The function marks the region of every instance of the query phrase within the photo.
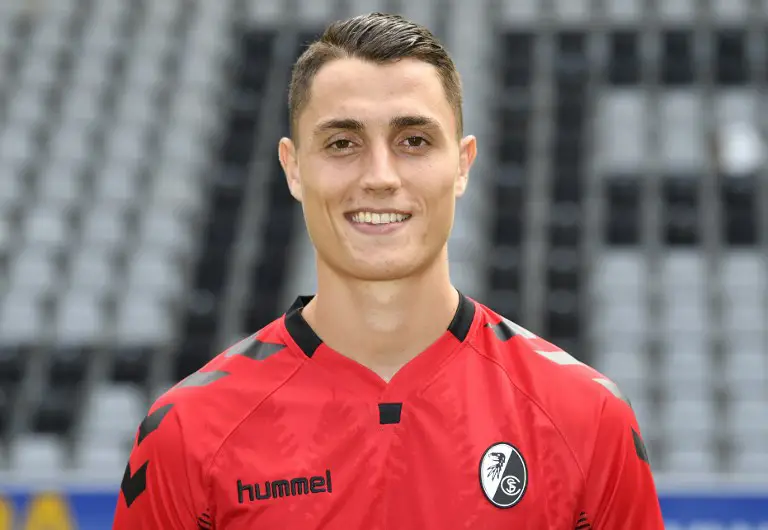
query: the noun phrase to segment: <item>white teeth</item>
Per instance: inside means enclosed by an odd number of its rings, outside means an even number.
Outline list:
[[[383,213],[361,212],[356,212],[352,217],[353,222],[360,223],[375,224],[373,225],[384,224],[388,224],[398,222],[402,222],[410,218],[410,215],[391,212]]]

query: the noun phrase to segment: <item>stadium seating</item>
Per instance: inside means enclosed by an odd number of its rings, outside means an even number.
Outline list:
[[[0,350],[0,425],[10,459],[2,459],[7,471],[18,477],[48,477],[76,465],[100,476],[120,474],[133,435],[151,397],[153,366],[167,365],[176,342],[191,269],[201,248],[196,226],[205,213],[206,173],[216,132],[217,101],[228,51],[229,11],[211,2],[186,10],[182,1],[131,3],[109,0],[94,3],[72,0],[49,2],[4,2],[0,12],[0,51],[4,116],[0,130]]]
[[[356,13],[386,8],[382,0],[300,1],[290,20],[280,0],[196,1],[53,0],[36,2],[0,1],[0,477],[47,479],[65,474],[118,480],[137,425],[158,393],[203,365],[226,344],[267,324],[297,293],[312,291],[312,251],[275,156],[275,142],[286,131],[285,88],[293,59],[341,4]],[[538,0],[470,1],[444,11],[429,2],[389,2],[417,20],[433,25],[452,51],[464,76],[466,129],[480,138],[481,153],[468,196],[461,202],[450,247],[454,279],[463,291],[566,349],[616,380],[633,402],[657,473],[768,474],[768,332],[767,227],[768,189],[758,131],[765,131],[762,72],[768,45],[764,32],[749,29],[746,1],[657,2],[657,17],[649,17],[641,0],[611,0],[600,10],[583,0],[556,0],[546,13]],[[467,19],[477,19],[494,30],[480,33]]]
[[[749,30],[747,2],[661,2],[655,17],[646,17],[643,1],[607,2],[605,12],[590,12],[590,20],[606,21],[606,26],[582,24],[581,2],[558,2],[545,31],[529,29],[546,16],[535,1],[511,0],[503,4],[504,27],[500,37],[497,162],[495,252],[488,260],[489,299],[497,310],[553,340],[616,380],[632,400],[647,440],[654,467],[659,474],[730,473],[765,476],[765,448],[752,440],[768,426],[762,411],[768,410],[768,367],[765,226],[761,216],[768,186],[761,163],[764,149],[755,133],[766,129],[759,102],[764,38]]]

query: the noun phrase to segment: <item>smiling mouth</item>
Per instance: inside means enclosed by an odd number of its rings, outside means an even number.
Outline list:
[[[402,223],[411,218],[411,214],[397,211],[372,212],[370,211],[357,211],[346,214],[346,218],[353,223],[357,224],[376,225],[386,225]]]

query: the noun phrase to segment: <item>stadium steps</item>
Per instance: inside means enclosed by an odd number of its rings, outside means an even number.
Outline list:
[[[289,134],[288,114],[283,96],[277,103],[284,109],[280,113],[277,124],[272,123],[271,127],[274,135],[269,153],[269,162],[266,166],[265,207],[264,219],[269,221],[261,224],[259,237],[261,251],[251,267],[250,289],[241,314],[241,327],[247,333],[254,332],[260,329],[276,318],[288,308],[283,306],[283,297],[290,279],[291,261],[298,238],[299,216],[300,206],[289,193],[284,173],[274,152],[278,139]],[[286,87],[290,80],[290,67],[301,53],[306,45],[317,37],[317,32],[305,31],[298,33],[294,38],[290,52],[286,57],[286,68],[279,70],[281,86]]]
[[[245,205],[243,191],[252,175],[250,169],[253,159],[254,147],[257,143],[258,125],[263,103],[263,92],[267,82],[275,36],[274,31],[258,30],[248,32],[240,36],[230,92],[226,100],[229,106],[223,132],[209,197],[209,218],[204,230],[203,242],[195,272],[192,290],[184,319],[183,340],[175,359],[171,380],[177,381],[197,370],[215,355],[219,346],[217,341],[231,263],[235,250],[237,232],[243,209],[253,205]]]
[[[525,203],[529,187],[533,109],[533,78],[535,37],[532,33],[513,31],[502,36],[499,55],[500,93],[496,135],[497,141],[495,157],[498,165],[495,182],[491,183],[491,195],[494,199],[494,219],[492,223],[492,254],[489,260],[488,283],[489,288],[488,303],[491,308],[514,321],[519,321],[522,316],[523,243],[526,229]]]
[[[550,213],[547,240],[545,315],[543,333],[553,342],[576,357],[586,361],[582,347],[582,268],[583,218],[584,208],[582,191],[588,143],[586,123],[592,87],[590,83],[591,74],[588,35],[581,31],[560,32],[555,38],[554,79],[555,93],[553,115],[552,172],[549,193]]]

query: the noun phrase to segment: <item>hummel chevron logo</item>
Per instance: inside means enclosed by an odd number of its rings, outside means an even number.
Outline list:
[[[147,471],[150,461],[146,461],[134,474],[131,470],[130,459],[126,466],[120,488],[129,508],[133,503],[147,488]],[[137,440],[137,448],[151,434],[158,429],[161,423],[173,406],[173,404],[167,404],[157,409],[146,417],[139,426]]]
[[[195,387],[200,387],[205,386],[229,375],[229,372],[217,370],[206,372],[195,372],[183,380],[178,386],[178,388]]]
[[[503,318],[499,323],[495,324],[489,323],[485,326],[491,328],[498,339],[505,342],[515,336],[519,335],[531,339],[538,338],[535,334],[507,319]]]
[[[647,451],[644,443],[639,433],[632,428],[632,434],[635,448],[637,456],[644,462],[649,463],[649,459]]]
[[[138,435],[137,445],[141,445],[145,438],[157,429],[162,421],[173,406],[173,404],[168,404],[159,408],[145,418],[140,425]]]
[[[240,341],[227,350],[225,357],[231,357],[236,355],[240,355],[254,360],[261,361],[282,350],[286,347],[284,344],[270,343],[264,342],[256,338],[252,335]]]
[[[137,498],[146,490],[147,482],[147,469],[150,461],[146,461],[134,474],[131,473],[130,462],[127,464],[121,484],[121,491],[125,499],[127,506],[130,507]]]

